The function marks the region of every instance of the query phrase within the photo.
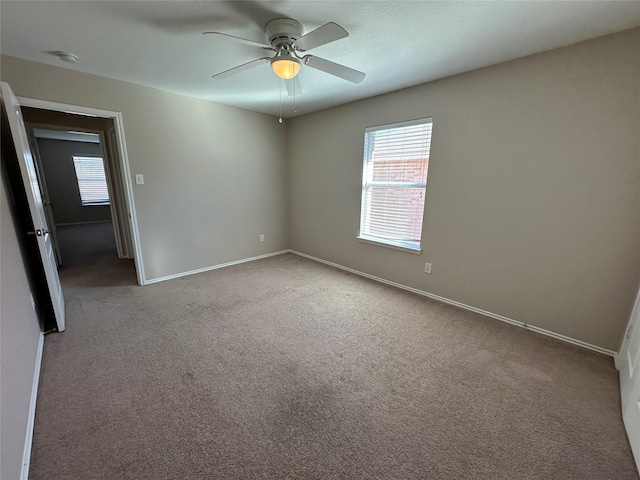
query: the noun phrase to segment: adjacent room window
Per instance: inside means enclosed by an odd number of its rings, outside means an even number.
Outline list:
[[[388,125],[367,128],[365,132],[363,178],[360,229],[359,240],[386,245],[414,252],[420,252],[420,247],[432,128],[432,118],[417,120]]]
[[[75,171],[81,199],[83,206],[109,205],[109,196],[107,187],[105,171],[103,159],[99,157],[93,157],[73,156]]]

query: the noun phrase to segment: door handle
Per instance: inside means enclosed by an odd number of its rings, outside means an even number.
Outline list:
[[[36,229],[38,230],[26,232],[29,236],[30,235],[42,236],[50,233],[51,232],[45,229]]]

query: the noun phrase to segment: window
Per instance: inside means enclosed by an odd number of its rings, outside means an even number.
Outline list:
[[[389,246],[416,253],[420,253],[420,247],[432,127],[432,117],[401,123],[367,128],[365,132],[363,178],[360,229],[359,240]]]
[[[81,199],[83,206],[102,205],[109,205],[109,196],[107,186],[103,159],[99,157],[91,157],[73,156],[75,171]]]

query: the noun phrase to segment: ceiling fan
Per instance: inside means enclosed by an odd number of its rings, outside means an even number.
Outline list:
[[[277,18],[268,22],[265,29],[269,44],[259,42],[219,32],[204,32],[204,34],[218,35],[275,52],[273,56],[259,58],[214,75],[213,79],[224,79],[230,76],[249,69],[264,63],[269,63],[276,75],[286,80],[294,80],[296,84],[286,81],[287,89],[290,95],[300,92],[299,84],[297,76],[302,66],[307,66],[341,78],[356,84],[361,83],[365,77],[364,73],[313,55],[300,55],[301,53],[343,38],[349,35],[345,29],[333,22],[328,23],[304,35],[301,23],[289,18]]]

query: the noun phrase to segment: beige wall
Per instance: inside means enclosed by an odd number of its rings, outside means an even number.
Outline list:
[[[134,187],[147,279],[151,279],[292,247],[296,250],[615,351],[630,310],[640,266],[639,125],[640,30],[637,29],[298,118],[283,126],[268,116],[135,85],[2,56],[2,77],[19,95],[122,112],[132,173],[144,173],[146,185]],[[434,133],[423,232],[423,253],[419,256],[356,242],[359,221],[363,131],[365,127],[427,116],[434,117]],[[425,260],[433,263],[432,275],[422,273]],[[259,233],[266,234],[266,243],[257,243]]]
[[[73,159],[74,155],[102,156],[101,144],[38,138],[37,142],[50,200],[53,206],[53,216],[56,224],[82,223],[90,222],[111,221],[110,206],[83,206],[78,186]]]
[[[40,329],[37,318],[30,301],[30,289],[6,193],[3,174],[0,190],[0,299],[0,377],[2,381],[0,392],[0,479],[20,479],[25,442],[27,433],[28,418],[40,333]]]
[[[640,30],[637,29],[301,117],[290,122],[289,139],[291,248],[305,253],[615,351],[629,316],[640,270],[640,88]],[[359,222],[364,127],[429,116],[434,118],[432,147],[421,256],[357,242]],[[432,275],[423,274],[425,261],[434,263]]]
[[[629,314],[640,272],[640,56],[640,29],[572,46],[295,119],[284,128],[272,117],[135,85],[2,56],[2,79],[10,84],[17,95],[122,112],[132,173],[144,173],[145,185],[134,188],[147,279],[151,279],[292,247],[296,250],[616,351]],[[365,127],[427,116],[435,119],[423,234],[423,252],[420,256],[356,242],[359,221],[363,134]],[[1,194],[1,435],[1,478],[19,477],[39,334],[38,322],[29,302],[29,288],[3,186]],[[422,274],[424,261],[434,262],[432,275]],[[260,232],[266,235],[265,243],[257,243]]]
[[[289,248],[286,203],[286,129],[272,117],[189,97],[100,77],[4,56],[0,58],[2,80],[7,81],[16,95],[108,110],[122,112],[131,172],[144,174],[145,186],[133,186],[146,278],[152,279]],[[258,243],[258,236],[265,233],[265,243]]]

